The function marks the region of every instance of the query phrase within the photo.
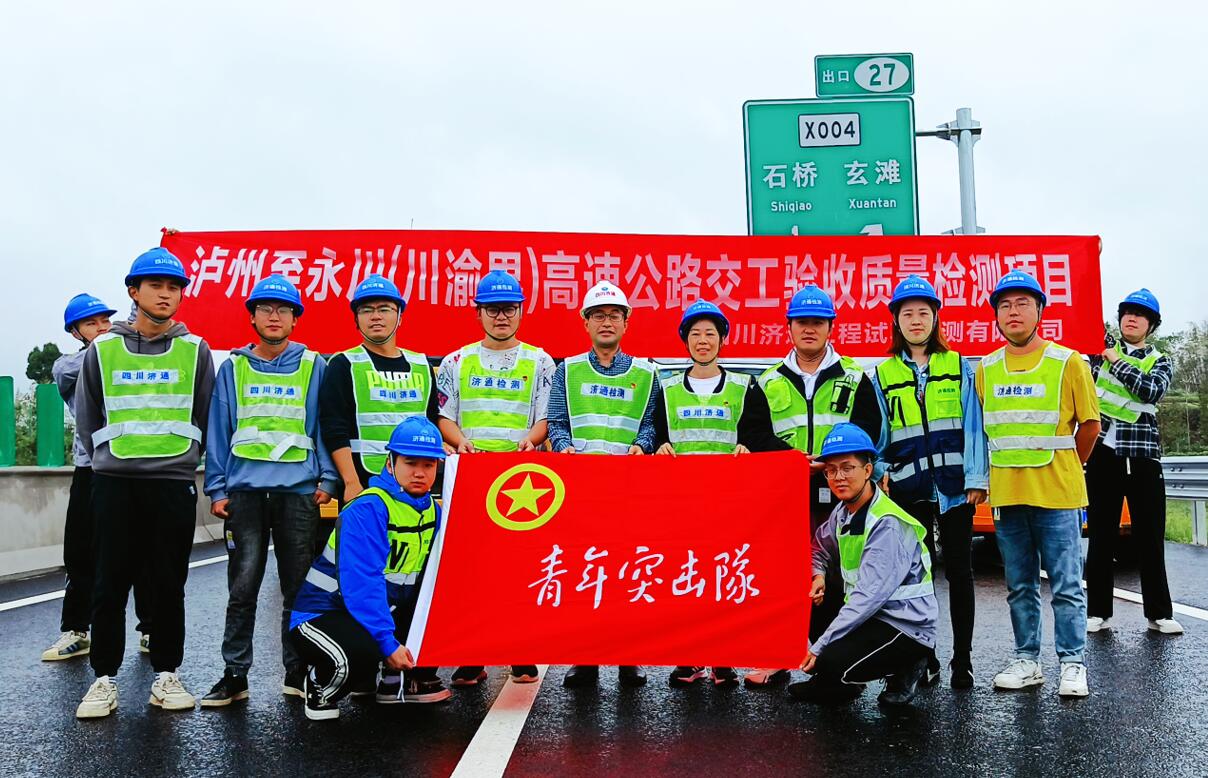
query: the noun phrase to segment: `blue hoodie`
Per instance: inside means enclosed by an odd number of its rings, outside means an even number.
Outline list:
[[[341,511],[335,531],[338,550],[335,565],[322,554],[315,559],[311,569],[326,578],[334,578],[339,586],[335,592],[328,592],[308,580],[304,581],[295,599],[290,622],[290,629],[333,610],[344,609],[375,638],[383,657],[388,657],[401,646],[396,634],[396,624],[404,632],[413,612],[423,578],[423,570],[414,584],[402,585],[388,582],[384,574],[390,547],[388,535],[388,510],[383,500],[377,495],[366,495],[351,502]],[[417,498],[406,493],[393,477],[384,472],[370,479],[369,486],[382,489],[394,500],[408,504],[419,512],[426,510],[434,503],[429,493]],[[440,507],[436,505],[437,530],[440,523]]]
[[[273,462],[247,459],[232,455],[230,441],[237,424],[237,409],[233,362],[230,358],[224,362],[217,375],[209,411],[205,468],[204,491],[214,501],[227,499],[232,491],[268,491],[310,494],[318,488],[331,495],[338,496],[340,480],[333,462],[319,434],[318,395],[326,364],[322,357],[316,357],[306,399],[306,434],[315,441],[316,446],[302,463]],[[293,373],[299,368],[305,347],[292,341],[276,359],[268,361],[254,355],[251,346],[238,349],[231,353],[246,356],[255,370],[266,373]]]

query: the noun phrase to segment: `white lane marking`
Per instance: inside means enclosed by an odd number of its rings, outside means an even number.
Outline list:
[[[0,604],[0,613],[10,610],[62,598],[65,594],[65,590],[58,590],[11,601]],[[192,569],[228,561],[228,556],[224,555],[217,557],[203,559],[190,562],[188,566]]]
[[[1172,611],[1198,619],[1208,621],[1208,610],[1175,602],[1172,602]],[[1137,604],[1143,604],[1143,596],[1139,593],[1113,587],[1113,597]],[[1050,576],[1042,569],[1041,577],[1046,579]],[[1084,579],[1081,583],[1083,589],[1088,588]]]
[[[548,665],[539,665],[538,681],[528,684],[518,684],[508,679],[485,717],[452,774],[451,778],[496,778],[504,774],[548,669]]]

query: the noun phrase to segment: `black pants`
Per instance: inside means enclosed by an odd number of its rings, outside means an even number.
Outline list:
[[[60,631],[65,632],[71,631],[86,632],[90,630],[95,566],[95,556],[93,547],[94,521],[91,498],[92,468],[78,466],[74,469],[69,495],[64,534],[64,564],[66,580]],[[137,631],[148,635],[151,631],[152,590],[143,567],[135,578],[134,587],[135,610],[138,620]]]
[[[295,647],[303,659],[312,669],[312,679],[319,691],[322,704],[335,703],[355,689],[372,688],[382,656],[377,643],[367,630],[348,612],[342,609],[328,612],[301,624],[291,631]]]
[[[820,681],[853,684],[862,684],[897,674],[910,668],[921,658],[930,657],[932,649],[914,640],[885,622],[873,617],[842,638],[827,644],[817,659],[813,673]]]
[[[955,507],[940,515],[937,502],[924,501],[902,504],[903,508],[927,529],[925,543],[934,563],[936,556],[935,534],[937,527],[943,550],[945,578],[949,586],[949,615],[952,626],[954,655],[966,659],[970,657],[975,613],[975,599],[971,552],[972,530],[974,506],[967,503]]]
[[[1164,549],[1166,518],[1164,482],[1160,461],[1147,458],[1118,456],[1114,450],[1098,441],[1086,466],[1086,476],[1089,501],[1087,512],[1089,544],[1084,573],[1087,585],[1087,617],[1109,618],[1113,615],[1114,555],[1119,536],[1123,500],[1127,497],[1131,520],[1131,547],[1135,550],[1139,566],[1145,617],[1152,620],[1170,618],[1173,612],[1165,565]]]
[[[97,676],[117,674],[125,651],[125,613],[128,596],[140,570],[145,568],[154,593],[152,616],[155,633],[150,645],[150,659],[155,672],[175,671],[182,662],[185,627],[184,591],[196,519],[196,487],[192,481],[146,478],[132,478],[94,474],[92,481],[96,563],[92,615],[92,644],[89,661]]]

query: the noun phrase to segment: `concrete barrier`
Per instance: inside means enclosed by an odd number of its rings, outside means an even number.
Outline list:
[[[61,566],[64,525],[73,468],[13,467],[0,469],[0,577],[24,575]],[[197,474],[198,494],[195,542],[217,540],[222,537],[222,523],[209,514],[210,500],[201,494],[202,473]]]

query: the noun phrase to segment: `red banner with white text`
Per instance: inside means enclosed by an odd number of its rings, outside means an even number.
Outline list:
[[[735,456],[595,456],[551,454],[473,454],[450,458],[446,467],[443,528],[433,546],[416,615],[406,642],[422,664],[433,666],[527,664],[619,664],[796,667],[807,650],[811,567],[806,458],[797,451]]]
[[[782,357],[791,346],[783,312],[788,298],[805,283],[815,283],[832,295],[839,313],[831,340],[840,352],[852,356],[882,356],[891,334],[886,304],[896,283],[909,274],[921,274],[934,284],[943,301],[942,328],[952,347],[970,355],[985,355],[1002,344],[986,299],[1003,272],[1018,267],[1034,274],[1050,298],[1041,326],[1042,336],[1090,354],[1103,348],[1098,237],[1088,236],[704,236],[458,231],[347,231],[183,232],[165,235],[161,243],[180,258],[193,277],[180,318],[218,350],[245,345],[253,336],[242,302],[258,279],[279,272],[300,287],[307,309],[294,337],[324,354],[345,349],[359,342],[348,305],[354,287],[370,273],[382,273],[398,285],[409,303],[400,327],[399,345],[440,356],[483,337],[471,307],[476,285],[484,273],[499,268],[519,277],[527,297],[520,337],[559,358],[587,350],[588,340],[578,320],[582,296],[595,283],[605,279],[623,288],[635,311],[623,348],[634,355],[658,358],[684,356],[676,327],[684,309],[700,298],[718,303],[733,323],[723,356],[749,358]]]

